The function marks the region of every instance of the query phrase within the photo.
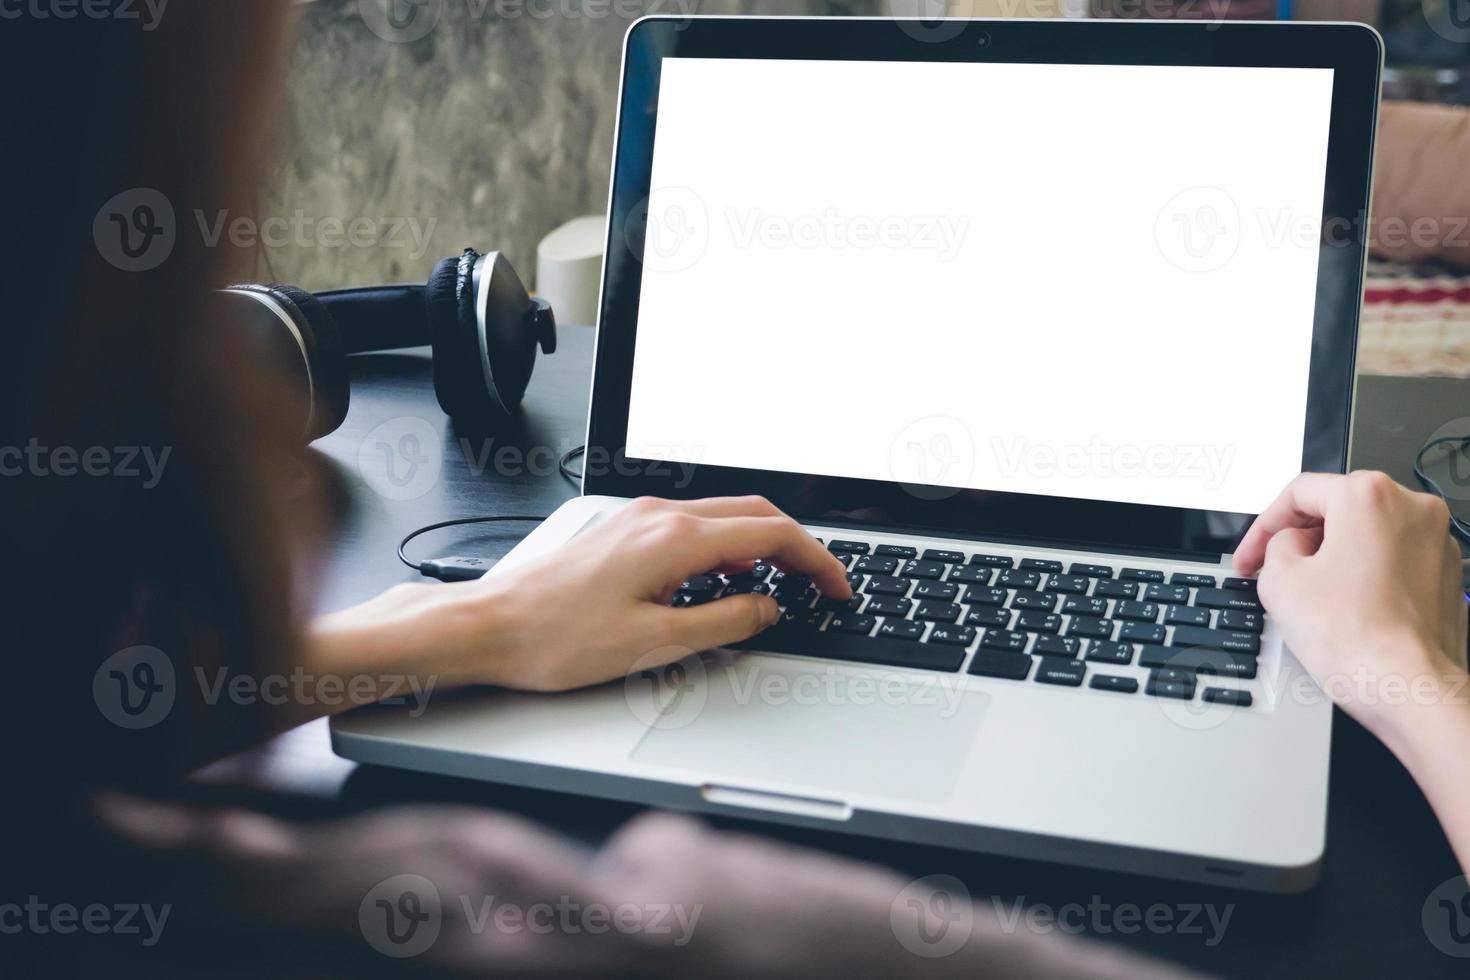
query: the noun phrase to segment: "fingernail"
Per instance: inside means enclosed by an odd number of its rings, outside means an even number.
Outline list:
[[[764,622],[766,626],[774,625],[779,618],[780,614],[780,610],[778,604],[773,600],[769,599],[761,605],[764,607],[762,613]]]

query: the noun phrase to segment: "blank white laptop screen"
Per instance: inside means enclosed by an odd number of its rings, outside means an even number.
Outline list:
[[[634,234],[645,257],[627,440],[633,458],[1247,513],[1258,513],[1301,468],[1332,89],[1331,69],[666,59],[663,65],[646,235]]]

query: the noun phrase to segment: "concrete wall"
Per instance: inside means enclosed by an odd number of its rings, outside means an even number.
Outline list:
[[[319,0],[303,5],[290,73],[278,168],[263,214],[294,219],[293,241],[266,246],[262,274],[313,289],[425,279],[434,262],[467,246],[505,251],[529,280],[537,241],[568,218],[605,210],[621,44],[634,12],[875,14],[879,0],[417,0],[419,8],[403,5],[397,28],[382,18],[382,0]],[[359,243],[345,242],[323,218],[357,223]]]

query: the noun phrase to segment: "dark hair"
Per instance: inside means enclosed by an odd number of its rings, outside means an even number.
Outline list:
[[[292,582],[314,514],[308,496],[287,502],[273,484],[300,463],[269,378],[253,369],[227,326],[208,316],[209,290],[249,271],[250,257],[207,244],[193,214],[248,214],[276,97],[288,0],[172,0],[156,23],[90,14],[86,4],[67,20],[24,13],[0,29],[0,71],[6,94],[0,192],[12,244],[0,269],[5,329],[0,385],[0,542],[9,571],[3,595],[10,685],[0,729],[8,747],[7,778],[28,793],[26,810],[48,820],[98,785],[140,786],[170,778],[201,759],[262,735],[260,718],[245,709],[205,704],[194,672],[261,669],[292,655],[296,632]],[[136,730],[117,725],[93,691],[99,670],[113,653],[140,645],[160,649],[175,672],[173,707],[159,724]]]

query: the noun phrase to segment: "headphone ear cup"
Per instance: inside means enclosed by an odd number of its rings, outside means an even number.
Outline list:
[[[485,422],[505,412],[486,382],[486,358],[481,346],[472,272],[481,255],[468,248],[461,256],[445,259],[436,266],[427,286],[425,299],[432,346],[436,395],[443,411],[456,420]]]
[[[315,396],[309,438],[312,442],[337,430],[345,421],[350,404],[350,388],[346,349],[341,331],[333,316],[313,294],[283,282],[266,287],[295,307],[305,325],[302,336],[311,373]]]

